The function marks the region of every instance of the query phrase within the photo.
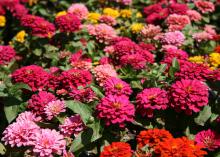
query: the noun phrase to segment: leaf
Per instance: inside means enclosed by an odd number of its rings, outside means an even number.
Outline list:
[[[194,119],[195,123],[199,125],[204,126],[206,122],[211,116],[212,112],[211,111],[211,107],[209,106],[205,106],[201,112],[199,113],[198,117],[197,117]]]
[[[94,92],[95,92],[98,97],[103,98],[105,96],[103,94],[98,87],[92,86],[91,87]]]
[[[68,100],[70,101],[66,101],[66,103],[67,107],[73,111],[75,113],[81,114],[80,115],[82,119],[85,124],[89,121],[89,119],[92,115],[92,109],[87,105],[77,101]]]
[[[97,140],[101,138],[102,136],[101,132],[101,128],[100,121],[99,120],[95,120],[93,124],[89,125],[88,126],[85,131],[77,135],[77,136],[72,143],[71,148],[70,146],[70,151],[75,152],[76,152],[84,147]]]
[[[0,155],[4,155],[6,151],[6,149],[2,143],[0,143]]]
[[[14,105],[12,106],[4,106],[4,110],[6,118],[8,122],[9,123],[10,123],[16,118],[18,114],[19,106],[18,105]]]
[[[179,69],[180,67],[178,62],[176,58],[175,57],[172,61],[172,65],[169,70],[169,76],[171,76],[171,78],[175,78],[175,74]]]

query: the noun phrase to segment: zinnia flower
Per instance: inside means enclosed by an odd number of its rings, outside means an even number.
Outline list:
[[[45,114],[44,109],[47,104],[52,101],[56,100],[56,98],[52,93],[44,92],[46,91],[41,91],[37,94],[32,95],[31,99],[29,99],[27,108],[30,109],[30,110],[38,115],[45,116]]]
[[[66,142],[64,139],[63,135],[62,135],[58,132],[55,130],[45,129],[41,129],[41,131],[35,134],[33,143],[34,149],[33,147],[33,152],[40,157],[44,157],[46,156],[51,157],[56,154],[57,155],[61,155],[63,151],[64,151],[66,146]]]
[[[75,32],[79,30],[81,25],[80,19],[76,16],[72,14],[68,13],[68,14],[60,16],[58,16],[55,20],[55,22],[61,32],[71,33]]]
[[[142,23],[135,23],[130,26],[132,33],[137,34],[135,33],[140,33],[140,32],[144,26]]]
[[[171,138],[159,143],[155,148],[155,151],[156,155],[163,157],[172,157],[176,156],[180,157],[203,157],[208,153],[204,151],[203,151],[201,146],[200,145],[196,145],[194,141],[190,140],[185,137],[181,137],[183,138]]]
[[[211,66],[216,67],[216,68],[220,66],[220,53],[212,53],[210,54],[209,55],[209,61],[211,65]]]
[[[98,82],[100,86],[103,86],[106,80],[111,77],[117,77],[117,74],[114,68],[109,64],[105,64],[103,65],[99,65],[94,68],[93,71],[94,74],[97,82]]]
[[[26,111],[21,113],[20,113],[16,119],[16,122],[23,121],[27,121],[38,122],[42,120],[43,119],[39,116],[38,116],[34,113],[30,111]]]
[[[19,32],[18,32],[15,37],[15,39],[17,42],[24,43],[25,39],[26,34],[27,35],[25,31],[23,30]]]
[[[141,30],[141,35],[145,38],[153,39],[151,38],[156,39],[157,39],[157,36],[160,35],[162,30],[160,26],[157,26],[150,24],[146,26]]]
[[[112,142],[112,144],[104,147],[102,153],[101,151],[100,157],[132,157],[132,151],[130,145],[124,142]]]
[[[108,15],[102,15],[101,17],[100,15],[99,21],[102,23],[104,23],[108,25],[113,26],[117,24],[117,21],[112,17]]]
[[[113,95],[109,95],[105,97],[101,99],[101,101],[96,107],[97,114],[98,118],[102,119],[104,120],[106,125],[108,126],[112,124],[119,125],[119,127],[124,127],[126,122],[132,122],[134,117],[135,111],[134,107],[129,101],[128,97],[124,95],[120,96]]]
[[[217,132],[213,131],[210,129],[206,130],[204,130],[196,134],[195,139],[196,143],[201,145],[208,149],[208,150],[213,151],[219,148],[220,148],[220,136]]]
[[[0,27],[4,27],[6,24],[6,20],[5,16],[0,15]]]
[[[190,20],[188,16],[186,15],[171,14],[171,16],[170,14],[166,20],[166,24],[168,25],[169,29],[169,31],[175,31],[182,30],[186,25],[190,24]]]
[[[111,16],[111,17],[115,18],[119,17],[120,13],[119,14],[118,10],[111,8],[104,8],[103,13],[105,15]]]
[[[96,94],[95,93],[92,89],[88,87],[89,88],[84,87],[86,88],[74,89],[70,90],[68,94],[69,94],[69,96],[73,98],[75,100],[77,100],[81,102],[87,102],[85,103],[91,102],[96,98]]]
[[[104,85],[105,94],[108,95],[112,94],[113,95],[127,95],[129,96],[132,92],[130,85],[118,78],[112,77],[108,79],[107,79]]]
[[[137,137],[137,140],[138,148],[141,148],[145,146],[145,145],[149,145],[148,146],[153,148],[154,147],[158,145],[159,143],[167,140],[173,138],[171,134],[170,135],[169,131],[163,129],[159,129],[155,128],[156,129],[152,129],[141,131],[140,133]]]
[[[80,3],[75,3],[71,5],[68,9],[68,13],[74,14],[76,16],[81,20],[84,19],[86,19],[89,13],[88,9],[87,8],[84,4]]]
[[[32,91],[40,91],[45,88],[48,83],[48,79],[49,75],[48,74],[42,67],[35,65],[29,65],[31,66],[26,66],[16,70],[12,73],[12,78],[13,82],[18,83],[24,83],[31,87]]]
[[[191,21],[195,21],[196,22],[201,20],[202,18],[201,14],[198,12],[194,10],[187,10],[187,14]]]
[[[145,89],[140,93],[137,95],[136,99],[137,99],[136,101],[138,105],[137,107],[137,111],[143,116],[152,117],[155,110],[165,110],[168,106],[167,107],[168,101],[168,96],[166,91],[159,88],[148,88],[150,89]]]
[[[181,46],[183,43],[185,39],[185,37],[183,33],[179,31],[175,31],[173,32],[169,32],[165,33],[163,38],[162,39],[162,43],[166,45],[168,45]]]
[[[202,107],[207,105],[208,103],[208,88],[203,82],[196,80],[187,80],[181,79],[183,80],[177,81],[173,84],[172,85],[170,89],[170,98],[171,102],[170,103],[171,107],[175,109],[178,112],[184,111],[186,114],[190,115],[194,112],[199,112],[202,108]]]
[[[40,127],[35,124],[34,122],[30,121],[21,120],[13,123],[8,126],[3,133],[3,136],[2,140],[5,141],[6,146],[8,144],[12,147],[16,146],[17,147],[25,146],[29,146],[33,144],[33,141],[35,136],[39,131]]]
[[[69,117],[65,118],[64,123],[60,125],[59,124],[59,128],[61,132],[64,136],[66,136],[70,137],[72,135],[76,136],[79,133],[85,129],[85,125],[82,120],[80,116],[81,115],[76,115]]]
[[[203,13],[213,12],[215,9],[215,5],[211,2],[210,1],[196,0],[194,3],[197,8]]]
[[[6,65],[14,59],[16,54],[15,50],[10,46],[4,46],[0,45],[0,66],[2,65]]]
[[[44,110],[48,120],[50,120],[54,117],[58,115],[62,112],[65,112],[66,111],[65,107],[66,109],[65,103],[64,101],[56,100],[52,101],[51,101],[45,106]]]

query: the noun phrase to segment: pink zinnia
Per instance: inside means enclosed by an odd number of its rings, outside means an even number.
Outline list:
[[[206,130],[204,130],[196,134],[195,139],[196,143],[201,145],[208,149],[209,151],[213,151],[219,148],[220,148],[220,136],[217,132],[213,131],[210,129]]]
[[[160,26],[157,26],[150,24],[146,26],[142,29],[141,33],[143,37],[147,38],[152,39],[152,38],[156,40],[158,38],[156,37],[160,35],[162,30]]]
[[[45,106],[44,110],[48,120],[50,120],[54,117],[58,115],[62,112],[65,112],[66,110],[66,106],[64,101],[58,100],[53,100],[55,101],[51,101]]]
[[[68,14],[60,16],[58,16],[55,20],[55,22],[61,32],[71,33],[75,32],[79,30],[81,25],[80,19],[76,16],[72,14],[68,13]]]
[[[20,113],[16,119],[16,122],[23,121],[27,121],[38,122],[42,120],[42,118],[38,116],[34,113],[30,111],[27,111]]]
[[[47,72],[41,67],[36,65],[29,65],[31,66],[26,66],[16,70],[12,73],[12,78],[13,82],[18,83],[24,83],[30,86],[32,90],[33,91],[40,91],[44,89],[48,83],[48,80],[49,76]]]
[[[186,114],[190,115],[194,112],[199,112],[202,108],[208,104],[208,88],[203,82],[196,80],[186,80],[182,79],[179,81],[177,81],[173,84],[172,85],[170,89],[170,94],[169,92],[171,102],[170,103],[171,107],[175,109],[178,112],[184,111]]]
[[[103,86],[106,80],[111,77],[118,77],[116,72],[114,68],[109,64],[105,64],[103,65],[99,65],[94,68],[93,71],[94,74],[97,82],[98,82],[100,86]]]
[[[52,93],[44,92],[46,91],[41,91],[37,94],[32,95],[31,99],[28,102],[28,106],[27,106],[30,110],[38,115],[45,116],[45,114],[44,109],[47,104],[52,101],[56,100],[56,98]]]
[[[86,87],[85,86],[90,84],[92,81],[92,77],[91,73],[87,70],[74,69],[70,69],[70,70],[65,71],[61,73],[61,77],[62,87],[63,88],[67,90],[71,89],[75,89],[80,86]]]
[[[20,19],[24,16],[28,14],[28,10],[24,5],[17,3],[19,4],[14,4],[13,6],[8,8],[11,12],[13,16],[19,19]]]
[[[171,14],[167,19],[166,22],[169,28],[169,31],[173,31],[182,30],[186,25],[190,24],[190,20],[188,16],[186,15]]]
[[[104,120],[106,125],[108,126],[112,124],[117,125],[119,125],[119,127],[124,127],[126,122],[132,122],[134,117],[135,111],[134,105],[130,103],[128,97],[124,95],[119,96],[113,95],[109,95],[101,99],[101,101],[96,107],[97,114],[98,118],[102,119]]]
[[[70,137],[72,135],[76,136],[78,134],[85,129],[85,126],[80,116],[81,115],[73,115],[75,116],[68,117],[65,119],[63,124],[59,125],[59,128],[61,132],[64,136]]]
[[[51,157],[56,154],[57,155],[61,155],[63,151],[64,151],[66,146],[66,142],[64,139],[63,135],[62,135],[58,132],[55,130],[45,129],[41,129],[41,131],[35,134],[33,144],[34,145],[33,152],[36,153],[37,156],[44,157],[46,156]]]
[[[215,6],[212,2],[208,1],[198,0],[194,2],[195,6],[203,13],[213,12],[215,10]]]
[[[175,76],[178,78],[185,79],[189,79],[193,80],[195,79],[199,80],[204,81],[209,78],[212,73],[212,71],[208,68],[210,67],[200,64],[192,63],[187,61],[183,61],[181,64],[180,69],[179,71],[175,73]]]
[[[84,19],[86,19],[89,13],[88,9],[87,8],[84,4],[80,3],[74,3],[76,4],[72,4],[68,9],[68,13],[74,14],[76,16],[81,20]]]
[[[105,94],[108,95],[112,94],[113,95],[127,95],[129,96],[132,92],[130,85],[118,78],[112,77],[108,79],[107,80],[104,85]]]
[[[201,32],[195,33],[193,35],[193,40],[194,38],[197,42],[208,41],[212,39],[213,39],[213,35],[205,31]]]
[[[100,24],[93,26],[94,25],[89,25],[88,24],[87,29],[90,35],[95,36],[95,37],[100,43],[104,43],[106,44],[110,42],[113,38],[117,37],[117,34],[113,27],[110,26],[106,24]]]
[[[168,95],[166,91],[159,88],[148,88],[150,89],[145,89],[140,93],[137,95],[136,100],[138,107],[137,105],[137,110],[143,117],[147,116],[148,117],[153,117],[153,112],[156,110],[163,110],[167,109],[168,105]]]
[[[0,45],[0,65],[6,65],[14,59],[16,54],[15,50],[10,46],[4,46]]]
[[[183,43],[185,39],[185,37],[183,33],[179,31],[175,31],[173,32],[169,32],[165,33],[163,38],[162,39],[162,43],[166,45],[168,45],[181,46]]]
[[[112,17],[107,15],[102,15],[99,19],[100,22],[103,23],[107,24],[108,25],[112,26],[116,25],[117,22],[116,22],[115,18]]]
[[[124,5],[130,5],[132,2],[132,0],[115,0],[115,1],[120,3]]]
[[[68,94],[69,94],[69,96],[73,98],[75,100],[77,100],[81,102],[85,102],[87,103],[93,101],[96,97],[96,95],[94,91],[90,88],[81,88],[79,89],[74,89],[70,90]]]
[[[187,14],[191,21],[195,21],[196,22],[201,20],[202,18],[201,14],[198,12],[194,10],[189,10],[188,9]]]
[[[40,127],[35,124],[34,122],[30,121],[25,121],[21,120],[23,121],[18,121],[9,125],[5,130],[3,133],[3,137],[2,140],[5,141],[6,146],[8,144],[12,147],[16,146],[17,147],[25,146],[29,146],[33,144],[33,141],[35,136],[39,131]]]

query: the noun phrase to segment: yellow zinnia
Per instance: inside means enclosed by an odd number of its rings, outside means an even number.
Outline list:
[[[68,13],[65,11],[61,11],[56,14],[56,18],[63,15],[66,15]]]
[[[106,8],[103,10],[103,14],[106,15],[110,16],[114,18],[120,17],[119,16],[120,14],[118,10],[110,8]]]
[[[142,23],[135,23],[133,24],[132,24],[130,28],[131,28],[132,33],[139,33],[142,29],[144,26]]]
[[[209,55],[209,61],[211,65],[211,66],[216,67],[220,66],[220,53],[214,53],[216,52],[212,53]]]
[[[206,61],[205,60],[204,56],[192,56],[194,57],[189,57],[188,61],[189,59],[189,61],[195,63],[202,64]]]
[[[88,20],[92,22],[93,23],[97,23],[101,15],[99,13],[91,12],[93,13],[89,13],[88,18]]]
[[[120,11],[120,16],[124,18],[130,18],[132,14],[132,11],[128,9],[124,9]]]
[[[137,18],[141,18],[142,16],[141,12],[137,12],[136,15]]]
[[[23,29],[22,31],[18,32],[15,37],[15,40],[18,42],[23,43],[25,40],[26,33]]]
[[[0,16],[0,27],[4,27],[6,24],[6,20],[5,16]]]

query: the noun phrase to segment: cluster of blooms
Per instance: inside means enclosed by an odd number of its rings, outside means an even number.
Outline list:
[[[14,49],[10,46],[4,46],[0,45],[0,65],[6,65],[12,61],[15,57],[16,53]]]

